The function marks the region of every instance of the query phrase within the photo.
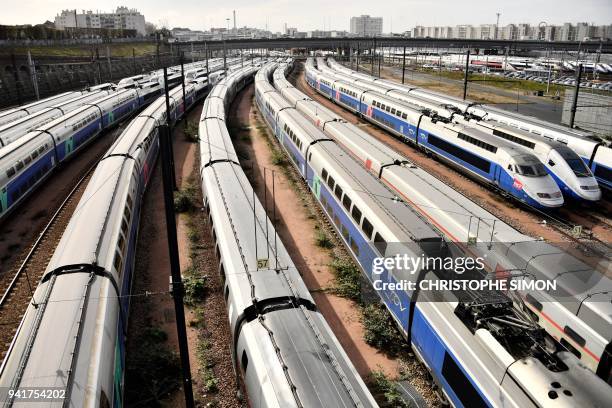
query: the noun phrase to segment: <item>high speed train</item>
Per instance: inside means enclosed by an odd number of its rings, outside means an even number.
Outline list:
[[[46,108],[66,101],[74,98],[88,91],[73,91],[71,92],[67,92],[47,98],[25,105],[0,112],[0,127],[6,124],[39,111]]]
[[[452,249],[435,230],[333,141],[299,113],[267,81],[273,66],[264,66],[255,78],[256,103],[268,125],[317,200],[348,249],[374,287],[416,354],[424,363],[450,403],[458,407],[599,406],[606,406],[612,398],[611,388],[514,307],[511,299],[499,292],[476,292],[469,290],[433,292],[397,288],[397,283],[413,282],[418,289],[421,281],[434,281],[453,272],[441,269],[409,271],[397,269],[386,269],[379,274],[372,271],[373,260],[380,257],[393,258],[398,255],[439,257],[452,256]]]
[[[115,124],[151,101],[151,94],[160,94],[160,88],[151,88],[149,92],[142,92],[138,89],[126,89],[89,103],[34,130],[5,147],[0,149],[0,219],[2,219],[45,180],[57,166],[74,156],[84,146],[99,135],[101,131]]]
[[[27,309],[0,369],[0,393],[4,406],[31,406],[31,402],[20,401],[7,395],[9,389],[56,388],[60,399],[48,404],[75,407],[122,407],[124,391],[123,387],[125,348],[134,260],[142,197],[154,167],[159,147],[158,126],[166,123],[166,104],[163,95],[136,117],[119,137],[98,164],[51,259]],[[170,113],[172,121],[180,117],[179,106],[184,105],[181,86],[173,89],[170,96]]]
[[[528,308],[538,324],[601,378],[612,385],[612,280],[593,267],[566,252],[568,248],[555,246],[523,234],[470,199],[450,187],[442,180],[419,168],[389,147],[358,127],[345,121],[338,115],[312,100],[289,83],[285,77],[292,65],[287,64],[276,69],[274,73],[274,85],[286,100],[313,123],[338,143],[368,170],[414,208],[442,235],[467,254],[487,257],[486,270],[494,276],[509,274],[514,279],[539,279],[554,280],[566,293],[549,292],[534,290],[521,291],[521,300],[516,306]],[[589,259],[590,264],[600,264],[602,272],[610,266],[602,259]]]
[[[591,171],[577,153],[566,145],[555,141],[547,140],[541,136],[515,128],[491,121],[479,121],[459,119],[459,123],[465,123],[469,126],[473,126],[499,138],[508,141],[517,146],[521,146],[531,151],[547,169],[548,173],[552,176],[566,198],[582,202],[595,202],[601,198],[601,191],[597,181]]]
[[[531,116],[503,110],[495,107],[462,100],[421,88],[400,84],[353,71],[339,64],[331,58],[327,60],[333,69],[347,76],[361,79],[360,84],[365,86],[364,82],[374,83],[378,86],[400,91],[399,93],[406,94],[425,99],[431,102],[453,108],[468,118],[496,122],[541,136],[545,139],[565,144],[580,156],[603,188],[612,189],[612,149],[609,143],[591,133],[544,121]]]
[[[483,132],[466,126],[438,120],[388,96],[347,83],[307,66],[306,73],[307,83],[328,98],[406,141],[438,157],[474,178],[493,185],[523,202],[537,208],[551,208],[560,207],[564,202],[562,194],[554,180],[548,175],[545,168],[534,155],[505,141],[496,140]]]
[[[241,376],[248,394],[249,406],[258,407],[377,407],[375,401],[318,309],[281,240],[276,237],[275,226],[258,199],[240,165],[224,120],[226,108],[240,89],[251,80],[257,68],[243,68],[231,73],[214,88],[205,103],[199,127],[201,164],[200,170],[205,209],[215,244],[218,261],[218,269],[222,278],[233,341],[231,347],[236,372]]]
[[[25,135],[30,131],[43,126],[55,119],[68,113],[77,108],[95,101],[111,94],[114,90],[110,89],[109,90],[93,91],[76,97],[44,109],[6,124],[0,127],[0,147],[3,147],[13,142],[19,138]]]
[[[444,102],[444,97],[439,97],[427,99],[422,92],[415,94],[416,90],[412,88],[401,88],[388,81],[372,78],[368,80],[363,79],[364,73],[356,79],[345,73],[335,75],[332,70],[326,66],[322,58],[317,58],[318,66],[325,66],[324,71],[347,80],[365,89],[382,93],[399,101],[411,103],[416,109],[437,120],[446,121],[451,121],[486,132],[511,143],[519,149],[525,149],[538,158],[558,185],[566,198],[588,203],[601,199],[601,192],[591,171],[574,151],[558,142],[550,140],[540,135],[533,134],[500,123],[490,122],[478,119],[473,115],[464,115],[460,108],[452,104],[450,99]]]

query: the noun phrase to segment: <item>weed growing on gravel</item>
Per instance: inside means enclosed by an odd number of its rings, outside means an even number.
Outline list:
[[[321,248],[330,249],[334,247],[334,244],[327,234],[325,232],[318,230],[320,231],[316,231],[315,236],[315,244]]]
[[[147,327],[139,337],[138,342],[140,346],[134,349],[126,373],[126,400],[127,404],[147,401],[147,406],[161,406],[164,399],[171,392],[179,387],[180,365],[177,354],[171,351],[167,344],[167,333],[158,327]]]
[[[176,213],[181,213],[190,211],[198,207],[197,201],[197,190],[193,184],[188,183],[184,188],[174,194],[174,205]]]
[[[337,295],[357,301],[359,301],[361,293],[361,276],[360,272],[353,262],[346,260],[338,259],[334,259],[330,265],[334,272],[336,284],[334,288],[334,291]]]
[[[285,156],[282,152],[276,149],[274,149],[271,156],[271,160],[274,165],[281,166],[285,166],[287,163]]]
[[[199,127],[197,122],[195,121],[190,120],[186,123],[184,131],[185,139],[190,142],[195,143],[199,141]]]
[[[370,375],[369,381],[370,389],[382,408],[398,407],[405,408],[411,407],[405,402],[397,388],[396,384],[392,381],[388,379],[384,372],[380,371],[373,371]]]
[[[206,276],[201,276],[191,275],[183,278],[183,282],[185,293],[184,300],[185,304],[192,306],[203,301],[206,294],[207,289],[206,280],[207,282]]]
[[[365,330],[364,337],[366,343],[392,356],[398,355],[404,347],[405,341],[398,331],[392,319],[387,311],[382,305],[376,304],[371,304],[366,306],[362,310],[362,321]]]

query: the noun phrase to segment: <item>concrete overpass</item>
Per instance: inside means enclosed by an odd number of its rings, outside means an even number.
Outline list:
[[[445,39],[389,37],[364,38],[353,37],[349,38],[306,38],[302,39],[290,38],[260,39],[234,39],[196,42],[190,43],[173,43],[184,50],[190,50],[193,43],[194,50],[251,49],[279,49],[298,48],[331,50],[344,49],[369,49],[375,47],[400,47],[428,49],[454,49],[458,50],[477,49],[492,49],[514,53],[548,50],[553,51],[571,51],[612,53],[612,41],[593,41],[581,42],[569,41],[553,42],[537,40],[527,40],[523,41],[507,40]]]

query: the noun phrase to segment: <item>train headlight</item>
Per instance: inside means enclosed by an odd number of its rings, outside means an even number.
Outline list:
[[[547,193],[537,193],[538,197],[540,198],[544,198],[548,199],[551,198],[551,195]]]

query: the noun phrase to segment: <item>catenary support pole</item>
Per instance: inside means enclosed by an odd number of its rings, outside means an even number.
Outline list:
[[[405,78],[406,60],[406,46],[404,46],[403,49],[403,54],[402,73],[402,84],[406,83],[405,82]]]
[[[166,108],[166,124],[170,130],[172,122],[171,114],[169,98],[169,89],[167,73],[167,67],[163,67],[164,83],[165,98]],[[175,190],[177,189],[177,185],[175,171],[174,160],[173,147],[171,143],[169,147],[171,153],[169,159],[171,163],[171,176],[173,189]]]
[[[570,128],[574,128],[575,117],[577,109],[578,98],[579,94],[581,78],[582,74],[582,68],[583,68],[582,64],[578,64],[578,70],[576,80],[576,84],[571,109],[570,124]]]
[[[470,50],[468,49],[466,53],[466,61],[465,70],[463,96],[463,100],[466,100],[467,96],[468,77],[469,73],[469,64]]]
[[[170,146],[170,129],[168,125],[161,125],[159,130],[160,138],[160,145],[162,164],[162,171],[166,225],[170,262],[171,284],[172,295],[174,302],[182,375],[185,404],[186,408],[194,408],[194,404],[186,328],[184,311],[183,298],[184,292],[180,269],[173,196],[172,183],[172,166]]]

